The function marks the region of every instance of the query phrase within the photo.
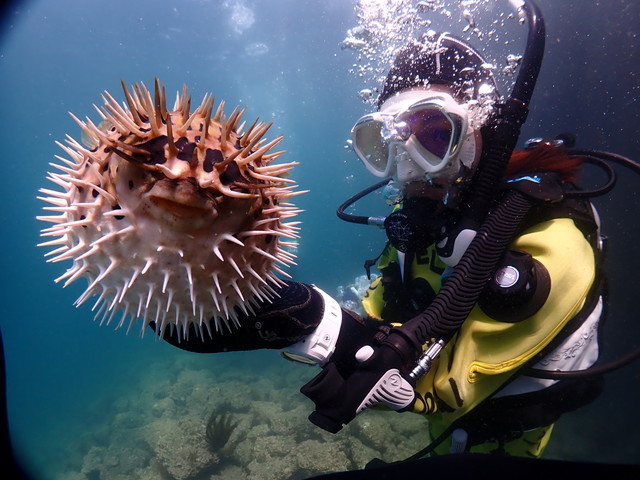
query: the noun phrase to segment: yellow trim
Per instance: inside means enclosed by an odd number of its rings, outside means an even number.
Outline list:
[[[546,268],[551,280],[551,291],[543,307],[534,315],[520,322],[511,324],[494,320],[484,314],[478,306],[474,308],[453,341],[448,344],[434,364],[430,372],[417,382],[416,391],[426,399],[430,408],[424,408],[423,402],[416,402],[416,409],[428,414],[440,409],[445,424],[449,424],[467,413],[497,390],[525,363],[541,351],[582,307],[595,278],[595,262],[592,248],[571,219],[559,218],[540,223],[529,229],[512,243],[511,248],[528,252]],[[367,312],[374,318],[380,318],[383,304],[383,288],[379,279],[373,283],[363,304]],[[439,288],[440,276],[427,263],[414,264],[414,273],[427,279],[437,292]],[[397,255],[391,248],[381,263],[385,265]],[[432,254],[430,248],[424,258]]]
[[[435,246],[431,246],[421,255],[417,255],[413,260],[411,268],[412,279],[419,278],[426,279],[435,292],[439,292],[441,285],[441,277],[439,272],[443,271],[446,266],[437,255],[435,251]],[[381,283],[381,277],[377,277],[372,283],[361,300],[364,311],[372,318],[378,320],[382,320],[382,311],[384,303],[383,298],[383,286]],[[398,262],[398,253],[393,247],[387,246],[380,258],[377,268],[380,271],[386,267],[392,262]],[[432,262],[434,267],[437,271],[432,270]]]
[[[383,300],[382,296],[383,288],[381,284],[381,277],[377,277],[371,284],[365,293],[361,301],[364,310],[367,314],[370,317],[377,320],[382,320],[382,316]]]
[[[469,453],[504,453],[513,456],[536,458],[540,458],[549,442],[554,426],[554,424],[525,432],[520,436],[506,443],[501,447],[497,442],[492,441],[470,447]],[[450,452],[451,439],[448,439],[434,451],[439,455],[443,455]],[[429,430],[432,438],[436,438],[438,434],[433,428]]]
[[[483,375],[494,375],[510,371],[529,361],[547,345],[581,309],[595,278],[595,265],[592,249],[582,234],[575,226],[572,220],[564,218],[542,223],[529,230],[513,243],[512,248],[528,251],[545,266],[551,278],[552,289],[545,304],[535,315],[518,324],[506,324],[506,328],[499,329],[501,334],[520,339],[511,352],[521,349],[522,344],[526,349],[520,353],[512,353],[503,361],[485,361],[479,360],[469,363],[468,380],[474,384]]]

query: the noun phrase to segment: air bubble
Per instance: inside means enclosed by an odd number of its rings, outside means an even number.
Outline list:
[[[245,53],[249,56],[259,56],[268,53],[269,47],[265,43],[259,42],[248,44],[245,48]]]

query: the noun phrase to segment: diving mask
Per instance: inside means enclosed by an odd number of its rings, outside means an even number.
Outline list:
[[[460,170],[460,164],[470,167],[475,159],[475,138],[469,126],[469,117],[467,107],[458,103],[449,93],[438,91],[420,89],[403,92],[388,99],[378,111],[364,116],[357,121],[351,132],[354,150],[367,169],[375,176],[385,178],[393,176],[403,182],[427,178],[431,180],[442,179],[447,180],[457,175]]]

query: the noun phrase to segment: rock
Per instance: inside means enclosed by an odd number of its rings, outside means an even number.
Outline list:
[[[203,472],[213,471],[220,460],[218,456],[209,449],[204,436],[204,427],[201,422],[190,419],[163,418],[155,421],[146,428],[143,435],[153,452],[156,461],[176,480],[185,480],[189,478],[195,478],[203,474]]]

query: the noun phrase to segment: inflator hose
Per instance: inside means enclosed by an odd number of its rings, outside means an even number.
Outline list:
[[[482,128],[483,148],[478,168],[471,186],[464,196],[461,207],[462,216],[468,218],[478,225],[482,224],[492,204],[495,200],[495,192],[498,191],[505,174],[508,162],[515,148],[520,132],[520,125],[519,118],[509,118],[496,123]],[[526,115],[526,107],[515,108],[520,115]],[[507,108],[508,103],[503,108]]]
[[[391,338],[394,331],[411,340],[413,344],[422,345],[433,338],[449,339],[462,325],[475,305],[484,287],[493,274],[499,261],[508,245],[512,240],[520,223],[535,201],[517,190],[510,190],[495,210],[487,218],[451,275],[447,280],[430,306],[419,314],[392,331]]]

